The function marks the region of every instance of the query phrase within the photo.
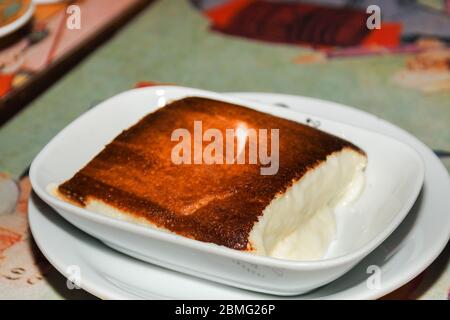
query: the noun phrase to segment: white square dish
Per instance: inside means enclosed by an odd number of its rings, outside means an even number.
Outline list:
[[[30,177],[35,192],[66,219],[81,229],[116,249],[137,258],[175,270],[203,278],[247,289],[282,295],[293,295],[308,291],[336,279],[352,267],[381,243],[400,223],[413,205],[423,183],[424,166],[421,158],[413,149],[391,138],[365,130],[307,114],[298,113],[279,107],[275,107],[223,96],[215,93],[182,87],[161,86],[127,91],[102,103],[77,119],[62,131],[43,149],[32,163]],[[124,129],[129,127],[142,117],[167,103],[188,96],[195,96],[211,98],[245,106],[280,117],[304,123],[311,117],[321,122],[321,130],[331,133],[358,145],[367,153],[369,162],[366,172],[366,187],[362,195],[355,203],[341,211],[336,212],[337,220],[337,236],[324,259],[306,262],[290,261],[258,256],[207,243],[197,241],[151,228],[93,213],[60,200],[46,191],[48,184],[60,183],[68,179],[89,161]]]

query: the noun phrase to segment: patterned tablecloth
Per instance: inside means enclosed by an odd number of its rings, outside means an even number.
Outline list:
[[[408,4],[402,1],[371,1],[386,9],[381,30],[369,31],[362,29],[361,19],[366,17],[360,7],[341,9],[327,5],[334,2],[342,4],[347,1],[318,1],[313,4],[277,4],[261,1],[257,4],[249,0],[233,0],[186,1],[159,0],[145,10],[110,41],[91,55],[19,114],[0,128],[0,255],[0,298],[50,299],[73,298],[94,298],[84,291],[67,289],[65,280],[44,258],[34,244],[27,225],[27,201],[30,191],[27,169],[34,156],[55,134],[79,115],[97,103],[117,93],[135,86],[136,82],[148,80],[202,88],[217,91],[260,91],[303,95],[344,103],[375,114],[411,132],[440,155],[445,167],[450,168],[450,49],[441,39],[450,39],[450,4],[445,1],[413,1]],[[424,272],[415,279],[385,298],[430,299],[448,299],[450,283],[449,245],[439,258]],[[316,19],[313,27],[314,33],[292,32],[312,26],[290,12],[310,10],[310,16],[327,14],[330,21],[334,21],[333,33],[323,23],[323,19]],[[339,36],[339,30],[362,30],[345,36]],[[406,12],[402,6],[411,5],[408,16],[394,13]],[[365,1],[358,1],[358,6],[365,5]]]

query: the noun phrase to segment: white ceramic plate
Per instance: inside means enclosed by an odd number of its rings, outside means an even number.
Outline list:
[[[338,280],[311,293],[296,298],[345,298],[362,299],[377,298],[395,289],[413,278],[434,260],[448,241],[450,230],[450,218],[448,214],[450,203],[447,196],[450,191],[450,182],[446,170],[430,150],[414,138],[397,128],[368,114],[335,104],[312,99],[282,95],[240,94],[241,96],[270,102],[287,104],[293,109],[297,108],[308,111],[310,106],[318,114],[324,114],[328,117],[360,125],[389,134],[415,147],[425,159],[427,169],[424,189],[421,196],[406,219],[395,233],[376,250],[353,269]],[[38,208],[35,202],[30,201],[30,225],[40,248],[51,262],[64,274],[68,275],[68,265],[79,265],[82,270],[82,287],[92,293],[103,298],[163,298],[218,298],[264,298],[269,296],[219,285],[206,281],[200,280],[137,261],[110,249],[94,239],[79,231],[54,214],[52,210],[38,201]],[[369,289],[366,285],[367,269],[371,264],[380,267],[382,278],[381,287]]]
[[[33,2],[31,2],[30,5],[25,13],[20,17],[9,24],[6,25],[2,27],[0,27],[0,37],[3,37],[17,30],[27,23],[32,17],[35,9],[35,6]]]
[[[410,147],[396,140],[380,134],[322,118],[317,118],[321,123],[321,129],[353,142],[366,152],[369,160],[366,170],[366,186],[362,194],[354,204],[337,213],[337,236],[325,259],[303,262],[283,260],[249,254],[213,244],[197,241],[148,227],[94,213],[60,200],[46,190],[51,183],[61,183],[70,178],[122,131],[165,103],[189,96],[201,96],[243,105],[278,116],[305,123],[310,115],[275,106],[271,106],[228,97],[207,91],[173,86],[160,86],[127,91],[109,99],[78,118],[62,131],[40,152],[31,165],[30,178],[34,191],[67,220],[84,231],[100,239],[110,246],[132,256],[167,268],[210,280],[242,288],[268,293],[284,295],[295,295],[314,289],[331,281],[342,275],[379,245],[402,221],[414,203],[423,183],[424,169],[421,157]]]

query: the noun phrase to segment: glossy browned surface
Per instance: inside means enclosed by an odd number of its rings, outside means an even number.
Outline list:
[[[146,116],[133,126],[122,133],[72,178],[58,187],[61,194],[83,206],[91,198],[98,199],[131,215],[143,217],[153,224],[188,237],[237,249],[248,249],[248,235],[263,210],[277,194],[283,193],[296,180],[300,178],[311,168],[325,160],[326,156],[345,147],[358,149],[348,142],[310,127],[247,108],[223,102],[201,98],[193,97],[176,101]],[[171,160],[171,150],[179,142],[171,141],[172,131],[178,128],[185,128],[193,132],[194,121],[203,121],[203,132],[210,127],[220,129],[225,137],[225,129],[244,124],[249,128],[262,129],[279,129],[279,147],[280,163],[277,175],[260,175],[260,164],[212,164],[190,164],[174,165]],[[99,123],[99,131],[103,124]]]

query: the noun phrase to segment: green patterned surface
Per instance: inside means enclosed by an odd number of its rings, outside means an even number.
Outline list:
[[[0,129],[0,171],[6,171],[17,177],[26,168],[41,148],[60,130],[88,108],[106,98],[132,87],[139,80],[161,81],[218,91],[263,91],[311,96],[347,104],[369,112],[388,120],[412,133],[433,149],[450,150],[450,93],[426,95],[414,90],[403,89],[393,84],[390,77],[404,66],[406,56],[390,56],[340,59],[320,64],[306,65],[293,64],[292,60],[302,51],[298,47],[267,44],[229,37],[208,31],[208,21],[185,1],[164,0],[158,1],[145,11],[109,42],[93,54],[12,120]],[[450,170],[450,161],[447,157],[443,162]]]

